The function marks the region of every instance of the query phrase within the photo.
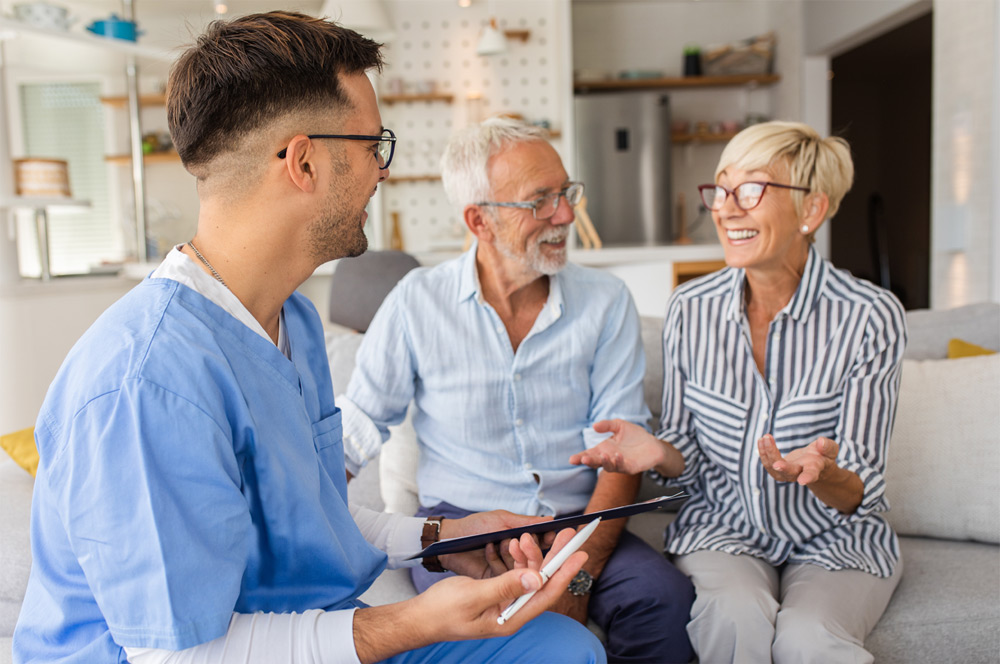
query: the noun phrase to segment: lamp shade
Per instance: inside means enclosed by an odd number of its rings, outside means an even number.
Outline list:
[[[476,51],[479,56],[487,56],[501,54],[507,52],[507,42],[504,33],[497,28],[496,18],[491,18],[488,26],[484,29],[477,45]]]

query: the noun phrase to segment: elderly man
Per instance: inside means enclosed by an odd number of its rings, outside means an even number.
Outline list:
[[[390,293],[366,333],[344,403],[347,467],[354,472],[377,453],[391,426],[402,420],[411,401],[416,405],[413,420],[420,447],[418,482],[422,516],[454,518],[497,508],[528,515],[565,515],[629,504],[636,495],[639,477],[594,472],[569,465],[569,456],[592,443],[592,423],[613,416],[645,426],[649,413],[641,393],[644,364],[637,313],[625,285],[608,274],[567,264],[566,242],[583,185],[571,181],[543,131],[513,120],[496,118],[455,135],[442,160],[444,186],[477,242],[461,257],[431,269],[414,269]],[[685,629],[693,596],[692,585],[662,555],[625,530],[623,519],[603,523],[583,547],[590,557],[554,609],[585,623],[589,615],[605,632],[609,661],[688,661],[692,655]],[[412,574],[419,590],[427,587],[439,578],[432,561]]]
[[[337,25],[299,14],[277,12],[214,23],[172,69],[167,102],[171,134],[185,167],[197,177],[200,209],[195,239],[174,249],[157,270],[103,315],[72,350],[47,395],[35,429],[40,459],[32,509],[33,566],[13,645],[15,662],[359,662],[558,661],[570,647],[573,661],[603,662],[602,646],[587,630],[561,615],[540,613],[562,589],[548,584],[504,627],[496,619],[513,598],[541,586],[539,546],[526,537],[508,551],[517,569],[507,571],[498,557],[471,553],[443,557],[443,565],[490,579],[463,579],[399,604],[367,608],[358,597],[387,564],[418,551],[426,525],[445,538],[524,523],[525,518],[497,513],[439,523],[351,508],[347,504],[340,410],[335,406],[320,320],[310,302],[293,291],[324,261],[365,251],[365,205],[388,171],[395,136],[383,127],[366,70],[380,67],[379,45]],[[577,552],[551,581],[566,585],[587,556]]]

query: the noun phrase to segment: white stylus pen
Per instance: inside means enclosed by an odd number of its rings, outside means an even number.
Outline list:
[[[561,566],[589,537],[597,527],[602,518],[597,517],[581,530],[577,532],[569,542],[547,563],[540,569],[543,585],[556,573]],[[502,625],[507,621],[521,608],[526,604],[537,591],[532,591],[517,598],[505,609],[497,619],[498,624]]]

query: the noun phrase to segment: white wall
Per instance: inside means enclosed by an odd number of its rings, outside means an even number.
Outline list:
[[[1000,180],[996,112],[999,92],[1000,60],[998,53],[1000,10],[994,0],[937,0],[934,5],[933,102],[931,284],[931,304],[936,309],[989,300],[1000,301],[995,274],[999,257],[996,252],[998,184]]]
[[[996,189],[1000,178],[1000,69],[1000,10],[995,0],[879,0],[856,2],[841,0],[808,0],[805,4],[804,40],[809,53],[821,58],[835,55],[896,27],[929,10],[933,10],[933,44],[931,266],[931,307],[941,309],[982,301],[1000,301],[1000,194]],[[815,97],[806,104],[814,106],[827,92],[820,81],[810,80],[805,86]]]
[[[931,9],[931,0],[806,0],[804,10],[803,41],[808,55],[837,55],[913,19]]]
[[[78,278],[49,283],[28,283],[10,286],[0,286],[0,433],[7,433],[34,425],[37,414],[49,385],[66,355],[74,343],[103,311],[132,287],[135,283],[115,278]]]

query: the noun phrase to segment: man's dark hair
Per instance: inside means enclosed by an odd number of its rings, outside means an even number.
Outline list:
[[[245,135],[292,111],[344,107],[350,103],[339,85],[339,75],[363,73],[372,67],[380,71],[383,63],[379,44],[335,23],[294,12],[276,11],[246,16],[229,21],[214,21],[172,67],[167,89],[167,114],[170,133],[183,163],[188,168],[208,163],[226,149],[231,148]]]

